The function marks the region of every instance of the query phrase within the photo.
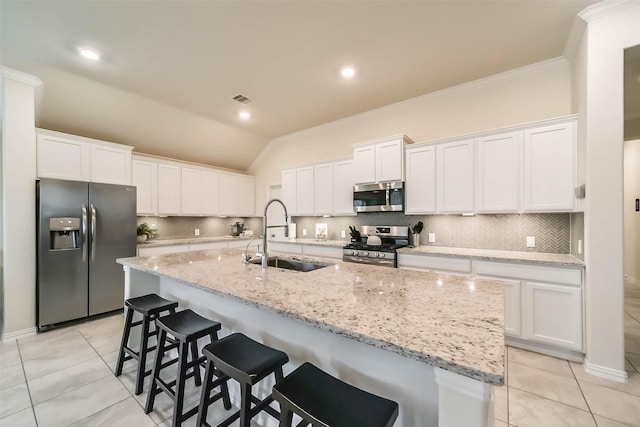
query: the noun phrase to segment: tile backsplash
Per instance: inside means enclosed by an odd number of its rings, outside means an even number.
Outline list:
[[[293,217],[296,227],[297,237],[303,238],[303,229],[307,230],[307,238],[313,238],[315,234],[315,226],[318,222],[327,224],[327,239],[332,240],[341,240],[341,230],[346,232],[345,241],[349,239],[349,226],[379,225],[414,226],[419,220],[425,224],[421,236],[421,244],[436,246],[519,251],[570,254],[580,257],[577,253],[577,239],[583,240],[583,213],[525,214],[509,214],[479,215],[468,217],[457,215],[440,215],[410,216],[399,213],[367,213],[354,216],[332,217]],[[201,237],[212,237],[229,235],[230,231],[229,226],[237,221],[245,222],[245,228],[252,229],[257,235],[262,233],[262,218],[172,217],[138,217],[138,223],[146,222],[157,226],[160,239],[195,238],[194,229],[199,228]],[[526,236],[535,237],[536,246],[532,248],[526,246]],[[435,233],[436,243],[428,243],[428,233]]]
[[[294,217],[298,237],[302,237],[302,229],[307,229],[307,237],[314,237],[315,223],[327,223],[328,239],[341,240],[341,230],[346,230],[347,240],[349,236],[349,225],[357,226],[364,225],[415,225],[419,220],[425,224],[420,238],[422,245],[502,250],[540,252],[569,254],[571,245],[571,213],[547,214],[513,214],[479,215],[468,217],[457,215],[441,215],[409,216],[397,213],[367,213],[355,216],[326,218],[310,217]],[[526,246],[526,236],[534,236],[536,245],[533,249]],[[428,233],[435,233],[436,243],[428,243]]]
[[[137,217],[137,224],[145,222],[149,224],[156,224],[158,231],[158,239],[170,239],[195,238],[195,229],[199,229],[200,233],[198,237],[214,237],[230,235],[230,226],[237,221],[244,222],[246,229],[251,229],[257,234],[262,234],[262,218],[229,218],[209,217]]]

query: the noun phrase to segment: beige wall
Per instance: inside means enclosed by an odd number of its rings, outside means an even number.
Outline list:
[[[640,212],[635,212],[635,199],[640,198],[640,140],[626,141],[624,147],[624,258],[624,274],[640,285]]]
[[[266,185],[280,183],[280,172],[284,168],[305,163],[352,155],[351,144],[396,134],[404,133],[417,142],[450,137],[570,114],[571,110],[571,88],[569,63],[563,59],[556,59],[412,99],[292,134],[274,139],[248,170],[256,176],[257,210],[266,203]]]
[[[36,63],[20,64],[20,70],[39,77],[44,83],[44,89],[38,103],[37,127],[134,146],[134,151],[244,171],[250,165],[248,159],[254,158],[267,143],[268,139],[246,130],[230,126],[141,96],[45,65]]]

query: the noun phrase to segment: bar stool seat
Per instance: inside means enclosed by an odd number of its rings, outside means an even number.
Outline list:
[[[274,386],[272,392],[275,401],[279,402],[281,407],[280,427],[290,427],[293,413],[302,417],[305,423],[298,424],[298,426],[311,424],[315,427],[389,427],[393,425],[398,416],[398,403],[378,396],[355,387],[336,378],[307,362],[302,365]]]
[[[282,366],[288,362],[288,355],[283,352],[259,343],[240,333],[234,333],[205,346],[202,352],[207,359],[205,378],[205,384],[202,391],[196,426],[210,426],[206,422],[208,406],[219,398],[215,396],[210,397],[211,390],[215,387],[216,383],[211,381],[213,369],[219,370],[224,376],[222,380],[231,378],[240,383],[241,397],[241,408],[221,423],[218,427],[228,426],[240,417],[240,427],[249,427],[252,418],[263,410],[278,419],[280,413],[269,405],[273,400],[271,394],[262,400],[251,394],[252,386],[273,373],[277,384],[283,377]]]
[[[152,370],[146,370],[146,364],[147,354],[156,349],[156,346],[149,347],[149,339],[158,334],[157,328],[150,332],[150,325],[154,323],[156,318],[163,313],[174,313],[178,306],[178,302],[165,299],[155,294],[149,294],[143,296],[131,298],[126,300],[127,314],[124,327],[121,344],[114,374],[116,377],[121,375],[125,360],[126,361],[133,359],[138,362],[136,378],[135,394],[138,395],[142,393],[143,389],[144,377],[150,374]],[[142,325],[140,337],[140,344],[139,351],[135,351],[130,347],[128,343],[132,327]],[[133,322],[133,316],[136,311],[142,315],[142,320]]]
[[[187,379],[193,377],[197,387],[201,385],[200,369],[204,364],[206,360],[204,356],[199,356],[197,344],[198,339],[208,336],[213,343],[218,339],[217,333],[221,328],[221,324],[203,317],[188,309],[156,319],[156,324],[159,331],[158,347],[154,363],[151,386],[149,390],[145,407],[145,414],[153,410],[156,395],[162,392],[166,392],[174,402],[172,425],[178,427],[186,420],[198,412],[198,405],[187,411],[183,411],[185,387]],[[176,379],[169,382],[160,377],[161,371],[167,367],[178,362]],[[225,407],[230,408],[231,406],[226,380],[217,384],[221,386],[220,396],[224,399]],[[166,352],[177,347],[179,356],[163,363],[162,360]],[[175,342],[171,343],[166,335],[172,336]],[[187,357],[190,349],[191,353],[191,360]]]

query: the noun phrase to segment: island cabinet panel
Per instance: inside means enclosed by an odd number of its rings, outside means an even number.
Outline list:
[[[527,313],[525,338],[532,340],[580,351],[583,349],[582,325],[582,295],[581,288],[576,287],[560,286],[555,284],[531,282],[525,282],[526,296],[526,313]]]
[[[210,216],[217,215],[220,213],[220,174],[209,171],[202,171],[202,191],[200,203],[201,203],[201,214]]]
[[[283,170],[281,174],[282,200],[287,208],[289,215],[297,215],[297,169],[289,169],[287,170]]]
[[[327,163],[314,166],[314,189],[313,193],[314,201],[313,206],[315,215],[331,215],[334,211],[334,167],[332,163]]]
[[[163,215],[181,215],[181,171],[179,166],[170,164],[158,163],[158,214]]]
[[[202,171],[200,170],[181,167],[181,215],[199,215],[202,213],[201,206],[201,200],[203,196],[203,192]]]
[[[297,173],[296,202],[296,211],[297,215],[314,215],[314,167],[312,166],[306,167],[298,168]]]
[[[338,161],[333,164],[333,202],[334,215],[351,215],[355,214],[353,204],[353,187],[355,183],[354,176],[354,161],[351,159],[348,160]]]
[[[303,256],[317,257],[321,257],[337,259],[342,259],[343,252],[342,247],[319,245],[302,245],[301,251]]]
[[[136,186],[137,202],[137,215],[153,215],[157,214],[157,163],[136,159],[132,159],[132,185]]]
[[[281,253],[297,255],[302,255],[302,245],[297,244],[293,243],[288,243],[268,241],[268,251],[271,255],[271,253]]]
[[[545,126],[524,131],[524,211],[564,211],[573,210],[575,198],[574,193],[575,183],[576,131],[575,120],[568,123]]]
[[[427,146],[425,147],[411,147],[406,150],[406,173],[405,196],[405,214],[424,214],[436,212],[436,146]]]
[[[477,158],[477,169],[476,192],[477,202],[476,211],[489,213],[516,212],[520,209],[520,189],[522,181],[522,132],[511,133],[479,138],[477,142],[476,154]]]
[[[437,203],[438,211],[442,213],[457,213],[474,212],[474,206],[474,139],[437,145]]]

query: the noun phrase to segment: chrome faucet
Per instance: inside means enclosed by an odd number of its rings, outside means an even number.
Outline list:
[[[288,238],[288,216],[286,207],[283,202],[279,199],[270,199],[266,204],[264,209],[263,224],[263,249],[262,253],[257,254],[262,257],[261,263],[262,269],[266,269],[268,262],[267,239],[267,233],[269,228],[285,228],[284,236]],[[267,223],[267,212],[269,207],[273,202],[277,202],[281,204],[284,210],[285,216],[285,225],[277,225],[269,226]]]
[[[256,235],[254,235],[250,240],[246,246],[244,251],[242,255],[242,263],[246,265],[249,261],[251,259],[251,255],[248,254],[248,248],[253,241],[256,237]],[[258,246],[258,252],[259,250],[259,244]]]

